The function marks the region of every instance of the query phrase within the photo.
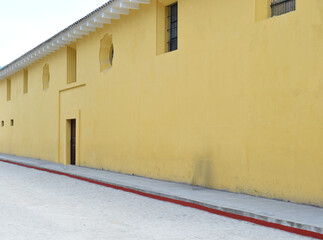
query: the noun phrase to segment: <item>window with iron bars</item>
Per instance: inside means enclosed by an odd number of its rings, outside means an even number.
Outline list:
[[[169,36],[168,47],[168,51],[172,51],[177,50],[178,46],[178,5],[179,4],[175,3],[169,6],[168,5],[169,13],[169,17],[168,15],[169,23],[169,30],[168,28]]]
[[[271,7],[271,15],[272,17],[277,16],[288,13],[288,12],[295,11],[296,7],[296,0],[272,0]]]

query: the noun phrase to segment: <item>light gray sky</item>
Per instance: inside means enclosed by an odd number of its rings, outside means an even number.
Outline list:
[[[65,28],[83,17],[108,1],[109,0],[56,0],[52,1],[36,0],[11,0],[7,1],[2,0],[0,4],[0,66],[5,66],[25,53],[51,37]]]

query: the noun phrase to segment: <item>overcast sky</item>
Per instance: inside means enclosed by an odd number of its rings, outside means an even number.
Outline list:
[[[6,1],[2,0],[0,4],[0,66],[4,66],[16,59],[25,53],[51,37],[65,28],[83,17],[108,1],[109,0],[57,0],[53,1],[35,0],[24,0]]]

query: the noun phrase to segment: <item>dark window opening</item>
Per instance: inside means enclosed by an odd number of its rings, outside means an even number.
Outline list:
[[[288,13],[288,12],[295,11],[296,7],[296,0],[273,0],[271,4],[271,15],[272,17],[277,16]]]
[[[71,165],[75,165],[76,161],[75,162],[76,158],[76,121],[75,119],[71,119],[70,122],[71,126],[71,130],[70,137],[71,135],[70,144],[70,163]]]
[[[15,120],[11,119],[10,124],[12,126],[14,126],[14,121]]]
[[[178,4],[176,3],[174,4],[173,4],[168,7],[169,9],[169,17],[168,15],[169,21],[169,30],[168,28],[169,34],[169,40],[168,44],[169,48],[169,51],[172,51],[177,50],[178,46]]]
[[[110,48],[109,56],[109,60],[111,67],[113,63],[114,53],[114,48],[113,43]]]
[[[4,127],[4,121],[1,121],[1,127]]]

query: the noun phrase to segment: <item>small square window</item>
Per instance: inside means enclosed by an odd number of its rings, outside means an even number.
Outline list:
[[[291,12],[296,10],[296,0],[272,0],[271,7],[271,15],[272,17],[277,16]]]
[[[15,120],[11,119],[10,124],[12,126],[14,126],[14,121]]]
[[[256,8],[255,15],[255,19],[256,21],[260,21],[268,18],[282,15],[296,10],[296,0],[256,0],[255,3],[255,10]]]

